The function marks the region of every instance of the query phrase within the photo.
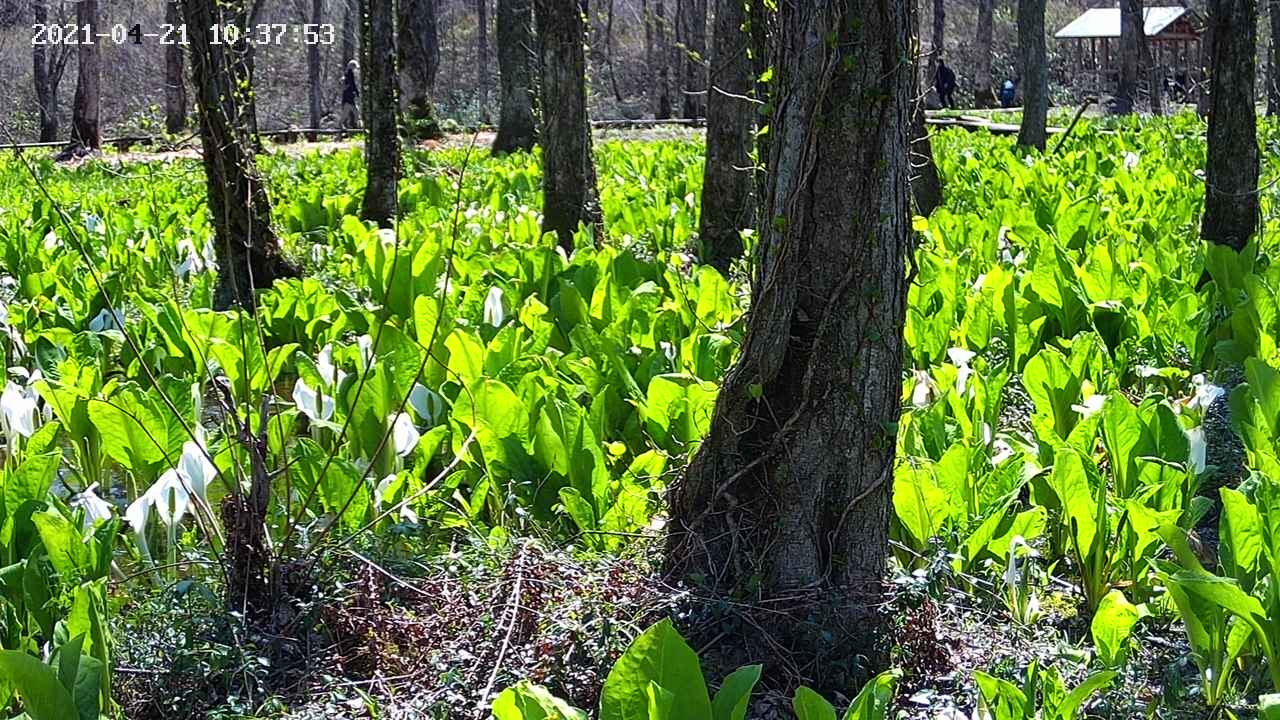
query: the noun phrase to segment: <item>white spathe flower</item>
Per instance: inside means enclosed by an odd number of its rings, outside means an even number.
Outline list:
[[[1189,467],[1197,476],[1206,469],[1206,452],[1207,448],[1205,434],[1202,427],[1196,427],[1185,432],[1189,445]]]
[[[1086,399],[1083,404],[1072,404],[1071,409],[1086,418],[1091,416],[1100,410],[1105,403],[1107,396],[1102,394],[1095,394]]]
[[[183,450],[179,462],[178,470],[182,478],[186,480],[188,490],[208,508],[207,493],[209,487],[217,477],[218,473],[205,450],[195,442],[187,441],[183,446]]]
[[[105,234],[105,224],[101,218],[94,214],[87,213],[83,215],[87,232],[94,234]]]
[[[322,379],[331,386],[336,387],[340,385],[346,377],[346,373],[336,366],[333,361],[333,348],[332,344],[327,344],[321,351],[318,357],[316,366],[318,373]]]
[[[362,335],[357,338],[357,344],[364,362],[364,366],[367,370],[372,367],[375,360],[373,350],[373,341],[372,336],[367,335]]]
[[[1140,162],[1140,157],[1137,153],[1131,152],[1126,152],[1123,163],[1125,170],[1132,170],[1137,168]]]
[[[408,404],[421,419],[433,425],[445,410],[445,402],[441,395],[416,382],[410,393]]]
[[[483,308],[483,318],[484,322],[494,327],[500,327],[504,322],[505,318],[505,314],[503,306],[503,292],[500,287],[494,286],[489,291],[486,297]]]
[[[1225,389],[1208,381],[1203,374],[1196,374],[1192,379],[1195,390],[1191,399],[1188,403],[1188,408],[1205,411],[1217,400],[1226,393]]]
[[[52,251],[61,246],[61,242],[56,233],[51,229],[45,236],[43,240],[42,246],[45,251]]]
[[[0,418],[3,422],[5,434],[11,444],[14,436],[30,437],[34,434],[37,405],[35,393],[21,387],[17,383],[11,382],[6,384],[4,390],[0,394]]]
[[[293,389],[292,398],[297,408],[313,422],[320,421],[328,421],[333,415],[335,411],[335,399],[330,395],[324,394],[310,387],[302,378],[298,378]]]
[[[936,397],[936,388],[931,377],[927,371],[918,369],[912,371],[915,382],[912,394],[912,405],[917,408],[923,408],[929,405]]]
[[[177,252],[182,261],[174,266],[175,273],[180,279],[191,275],[199,274],[216,267],[216,257],[213,251],[212,240],[207,241],[202,251],[197,251],[192,240],[184,239],[177,244]]]
[[[88,329],[92,332],[98,333],[110,330],[122,330],[124,323],[124,316],[117,310],[111,310],[104,308],[92,319],[88,322]]]
[[[7,303],[5,303],[3,299],[0,299],[0,328],[7,327],[9,322],[9,312]]]
[[[377,232],[377,236],[381,243],[385,247],[391,247],[395,245],[397,240],[397,236],[395,230],[388,228],[380,228]]]
[[[956,386],[956,393],[962,395],[967,387],[967,381],[974,371],[970,366],[970,362],[977,356],[975,352],[962,348],[955,347],[947,349],[947,354],[953,365],[957,367],[959,371],[957,375]]]
[[[414,451],[420,439],[420,434],[407,414],[399,413],[388,418],[392,433],[393,448],[398,456],[405,457]]]
[[[98,483],[94,483],[87,488],[73,497],[69,502],[69,506],[74,509],[78,508],[84,510],[82,528],[87,538],[99,523],[108,521],[112,516],[112,506],[107,502],[97,495]]]
[[[995,452],[991,459],[993,466],[997,466],[1014,456],[1015,453],[1012,447],[1003,439],[998,438],[992,443],[992,447]]]
[[[205,450],[195,443],[188,440],[184,445],[177,467],[168,469],[141,495],[126,509],[125,518],[133,530],[139,550],[145,557],[150,558],[150,553],[146,541],[146,529],[153,510],[167,530],[172,531],[179,525],[194,502],[211,514],[207,496],[208,487],[217,475],[217,471],[210,461]]]
[[[674,362],[676,358],[676,349],[674,345],[667,341],[664,340],[659,342],[659,346],[663,354],[669,362]]]

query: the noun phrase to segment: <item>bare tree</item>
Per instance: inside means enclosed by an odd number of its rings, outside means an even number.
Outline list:
[[[992,50],[995,0],[977,0],[976,61],[974,72],[974,84],[973,89],[975,106],[979,108],[993,107],[997,103],[993,89],[992,66]]]
[[[266,187],[258,172],[254,160],[251,116],[255,113],[253,94],[249,90],[247,33],[234,43],[216,42],[210,27],[246,27],[247,13],[243,0],[181,0],[189,33],[193,82],[195,86],[211,222],[214,226],[220,276],[215,295],[215,308],[224,309],[234,306],[254,308],[254,289],[269,287],[276,278],[296,276],[298,271],[283,260],[271,221],[271,208]]]
[[[945,0],[933,0],[932,49],[929,58],[929,78],[935,77],[939,59],[943,57],[945,46],[945,35],[946,17]]]
[[[362,100],[366,131],[365,156],[367,179],[362,205],[362,217],[383,227],[392,227],[398,214],[398,182],[400,175],[399,103],[398,93],[395,0],[365,0],[366,9],[362,25],[362,47],[364,58],[362,65]]]
[[[587,115],[584,48],[585,34],[584,20],[578,0],[536,0],[535,13],[540,51],[543,164],[543,232],[555,232],[560,245],[568,252],[573,251],[573,236],[580,225],[594,226],[598,233],[603,232],[601,211],[599,206],[589,124]]]
[[[532,0],[497,0],[497,46],[501,92],[499,125],[493,147],[494,153],[532,150],[537,140],[536,122],[534,114],[533,65],[534,46]]]
[[[67,61],[76,46],[64,45],[51,47],[44,43],[32,43],[33,77],[40,121],[40,134],[39,138],[41,142],[56,142],[58,135],[58,90]],[[34,23],[45,24],[49,23],[48,0],[32,0]]]
[[[671,117],[672,111],[670,92],[670,66],[669,25],[665,10],[665,0],[652,0],[652,13],[649,17],[652,29],[653,49],[649,70],[653,80],[650,90],[650,98],[655,119],[666,119]]]
[[[902,387],[903,331],[908,283],[904,261],[911,247],[908,151],[913,73],[907,3],[876,0],[799,1],[778,4],[779,37],[773,58],[778,82],[770,125],[773,136],[760,231],[760,247],[746,335],[738,359],[723,381],[709,430],[684,478],[669,490],[668,574],[711,584],[720,591],[769,603],[767,642],[754,632],[719,641],[752,643],[753,657],[783,655],[801,667],[820,667],[828,687],[847,681],[823,661],[865,654],[873,666],[883,656],[874,641],[879,627],[874,609],[881,598],[888,543],[896,430]]]
[[[82,0],[76,5],[77,33],[96,37],[93,42],[81,42],[77,44],[77,81],[73,105],[71,146],[76,152],[100,149],[101,139],[99,124],[100,104],[100,53],[96,35],[100,28],[100,21],[98,0]]]
[[[322,101],[323,90],[322,85],[322,69],[321,46],[317,43],[312,43],[307,46],[307,62],[310,127],[314,129],[320,128],[323,114]],[[311,0],[309,17],[308,22],[316,26],[321,25],[324,21],[325,12],[324,0]]]
[[[478,104],[480,123],[488,124],[492,121],[489,112],[490,78],[489,65],[488,20],[488,0],[476,0],[477,15],[478,75]]]
[[[1267,112],[1269,116],[1280,115],[1280,0],[1267,0],[1268,15],[1271,38],[1268,65]]]
[[[707,0],[677,0],[677,41],[679,62],[676,67],[681,74],[680,84],[683,116],[689,120],[705,117],[707,81],[706,50]]]
[[[1226,245],[1240,251],[1257,231],[1259,219],[1259,199],[1258,195],[1259,159],[1254,102],[1257,0],[1211,0],[1210,20],[1213,37],[1211,84],[1205,176],[1206,191],[1201,236],[1205,242]]]
[[[933,155],[931,141],[927,128],[924,95],[917,87],[915,92],[911,118],[910,173],[910,183],[917,210],[920,215],[927,217],[944,202],[942,184]],[[916,45],[916,56],[920,56],[919,30],[919,19],[916,4],[913,0],[908,5],[913,38]],[[940,7],[940,1],[935,7],[935,13]],[[935,34],[939,30],[935,19]],[[912,77],[919,80],[918,73]]]
[[[1140,61],[1145,40],[1143,21],[1143,0],[1120,0],[1120,63],[1117,88],[1113,111],[1118,114],[1129,114],[1135,111],[1140,70]]]
[[[1018,138],[1018,144],[1044,150],[1047,136],[1048,74],[1044,25],[1045,0],[1019,0],[1017,23],[1021,58],[1023,94],[1023,115]]]
[[[440,48],[438,35],[436,0],[400,0],[398,4],[398,35],[396,42],[399,54],[400,89],[405,104],[406,118],[410,136],[419,138],[440,137],[442,133],[431,98],[440,64]]]
[[[358,0],[344,0],[344,13],[341,48],[342,67],[347,67],[348,63],[357,57],[357,46],[359,39],[359,13]],[[401,48],[408,42],[407,35],[408,31],[402,27],[402,33]],[[401,7],[410,0],[402,0]]]
[[[746,0],[716,0],[709,94],[707,100],[707,126],[706,153],[699,234],[703,260],[726,273],[732,261],[742,255],[741,230],[751,227],[753,219],[753,186],[751,150],[756,114],[752,98],[754,83],[751,59],[749,55],[750,35],[743,30],[747,19]]]
[[[185,81],[183,75],[183,46],[175,42],[166,46],[164,50],[165,62],[164,80],[165,84],[165,118],[166,130],[171,133],[178,133],[187,126],[187,101]],[[179,0],[169,0],[165,5],[165,22],[171,27],[175,28],[182,24],[182,11]]]

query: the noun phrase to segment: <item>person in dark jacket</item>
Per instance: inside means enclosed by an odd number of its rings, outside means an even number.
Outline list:
[[[1015,82],[1011,79],[1006,79],[1001,88],[999,95],[1002,108],[1009,108],[1013,107],[1016,97],[1016,87]]]
[[[357,102],[359,98],[359,80],[358,73],[359,67],[356,60],[351,60],[347,65],[344,75],[341,102],[340,126],[342,130],[361,128],[361,118]]]
[[[936,70],[935,85],[941,105],[945,108],[951,108],[955,106],[954,93],[957,87],[956,75],[939,56]]]

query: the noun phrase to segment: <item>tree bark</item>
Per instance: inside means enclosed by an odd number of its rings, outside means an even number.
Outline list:
[[[670,118],[672,113],[670,90],[670,54],[668,26],[664,0],[653,0],[653,42],[654,62],[650,67],[650,71],[655,80],[651,90],[651,99],[655,118],[661,120]]]
[[[707,97],[706,35],[707,13],[707,0],[677,0],[682,4],[678,11],[677,42],[680,48],[680,66],[682,70],[681,91],[682,110],[685,119],[697,119],[705,117]]]
[[[927,78],[935,78],[939,59],[943,57],[945,50],[945,21],[946,17],[945,0],[933,0],[932,4],[933,8],[931,52],[929,58]]]
[[[166,130],[170,133],[179,133],[187,126],[187,101],[185,81],[183,75],[183,47],[176,42],[165,47],[165,118]],[[182,24],[182,11],[179,0],[171,0],[165,4],[165,23],[175,28]]]
[[[707,98],[706,152],[699,233],[703,261],[727,274],[732,261],[740,257],[743,251],[741,231],[753,225],[753,167],[751,149],[755,126],[756,105],[752,100],[754,81],[749,53],[750,35],[743,29],[747,19],[745,0],[716,0],[709,94]]]
[[[78,73],[73,108],[71,146],[82,150],[96,150],[100,148],[101,140],[99,124],[100,102],[100,55],[97,37],[92,43],[78,43],[77,48]],[[81,35],[87,32],[94,36],[100,29],[98,0],[81,0],[76,7],[77,24]]]
[[[1113,110],[1117,114],[1132,114],[1135,110],[1140,70],[1141,49],[1145,41],[1143,23],[1143,0],[1120,0],[1120,63],[1117,87]]]
[[[317,42],[307,46],[307,66],[308,74],[310,127],[314,129],[320,128],[323,114],[322,107],[322,101],[323,89],[321,83],[321,47]],[[324,22],[324,0],[311,0],[310,15],[309,22],[318,26]]]
[[[489,60],[488,25],[488,0],[476,0],[478,33],[478,86],[479,98],[478,102],[480,122],[484,124],[488,124],[492,121],[489,112],[489,91],[490,83]]]
[[[214,227],[220,279],[215,294],[215,309],[237,306],[250,310],[254,308],[254,289],[269,287],[276,278],[296,276],[298,272],[283,260],[271,221],[271,209],[266,187],[255,165],[250,119],[255,112],[253,96],[249,89],[246,41],[215,44],[209,30],[212,25],[246,27],[247,12],[243,0],[182,0],[190,45],[193,83],[195,87],[211,223]]]
[[[941,181],[932,151],[931,139],[928,133],[924,95],[917,86],[913,95],[911,123],[910,184],[918,215],[928,217],[943,201],[943,191]],[[918,28],[919,19],[913,2],[908,4],[913,37],[919,38]],[[913,79],[919,82],[920,77],[918,72],[913,74]],[[915,55],[918,65],[920,56],[918,47]],[[935,19],[935,32],[939,31]]]
[[[522,151],[531,151],[537,140],[537,134],[534,110],[534,92],[532,87],[535,40],[533,36],[532,0],[497,0],[497,46],[501,92],[499,125],[493,147],[495,153]]]
[[[598,234],[603,233],[603,222],[598,199],[586,100],[583,14],[577,0],[535,0],[535,14],[540,50],[543,163],[543,233],[555,232],[560,246],[570,253],[574,247],[573,237],[580,224],[594,226]]]
[[[409,135],[416,138],[434,138],[443,135],[431,100],[440,64],[440,50],[437,26],[437,11],[436,0],[399,0],[399,33],[396,43],[399,49],[400,90],[404,101]]]
[[[357,26],[359,14],[358,0],[344,0],[345,5],[341,49],[342,67],[346,68],[351,60],[356,59],[359,34]],[[402,26],[402,48],[408,41],[408,29]],[[409,0],[402,0],[402,7],[404,2]]]
[[[1269,67],[1269,79],[1267,95],[1267,113],[1271,116],[1280,115],[1280,0],[1268,0],[1268,11],[1271,35],[1271,40],[1268,67]]]
[[[50,55],[49,45],[41,43],[33,43],[32,49],[34,90],[36,94],[40,123],[40,142],[53,142],[57,139],[58,128],[57,105],[57,82],[54,71],[54,62]],[[48,7],[47,0],[32,0],[34,23],[43,25],[48,23]]]
[[[1203,117],[1207,117],[1210,111],[1210,99],[1212,81],[1214,45],[1215,20],[1214,16],[1217,3],[1211,0],[1205,6],[1206,25],[1201,37],[1201,76],[1196,95],[1196,105],[1197,113]]]
[[[767,656],[786,653],[793,667],[821,668],[823,685],[848,687],[834,662],[863,654],[873,666],[884,657],[874,639],[878,625],[872,609],[881,596],[887,553],[896,431],[902,388],[903,327],[908,283],[903,264],[911,245],[908,157],[913,71],[907,4],[866,0],[804,1],[779,4],[779,39],[774,58],[778,86],[770,125],[773,137],[751,309],[740,357],[724,379],[708,432],[684,478],[670,490],[671,531],[667,543],[667,574],[741,597],[769,603],[767,643],[750,633],[720,640],[744,644]]]
[[[1259,218],[1258,180],[1259,174],[1259,158],[1254,101],[1256,37],[1256,0],[1212,0],[1211,21],[1214,38],[1207,142],[1208,146],[1205,175],[1206,190],[1201,236],[1204,241],[1242,249],[1257,230]]]
[[[1048,75],[1044,26],[1045,0],[1019,0],[1017,21],[1019,41],[1023,72],[1023,115],[1017,144],[1044,150],[1047,136],[1048,88]]]
[[[975,107],[982,108],[994,107],[997,103],[993,89],[992,66],[992,51],[994,16],[994,0],[977,0],[978,8],[976,34],[976,62],[974,74],[974,89]]]
[[[363,16],[362,48],[364,56],[361,92],[366,131],[365,154],[367,179],[362,205],[362,219],[378,223],[382,227],[393,227],[398,211],[398,183],[400,171],[399,105],[397,75],[396,19],[394,0],[365,0],[367,10]]]

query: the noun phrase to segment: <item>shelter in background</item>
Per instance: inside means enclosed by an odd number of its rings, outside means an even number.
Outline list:
[[[1202,81],[1205,61],[1201,39],[1204,23],[1196,12],[1186,7],[1144,7],[1144,30],[1157,76],[1162,77],[1171,90],[1185,92]],[[1068,53],[1075,76],[1092,82],[1095,89],[1112,88],[1117,80],[1120,58],[1120,8],[1094,8],[1085,12],[1055,34],[1055,40],[1073,44],[1073,52]]]

